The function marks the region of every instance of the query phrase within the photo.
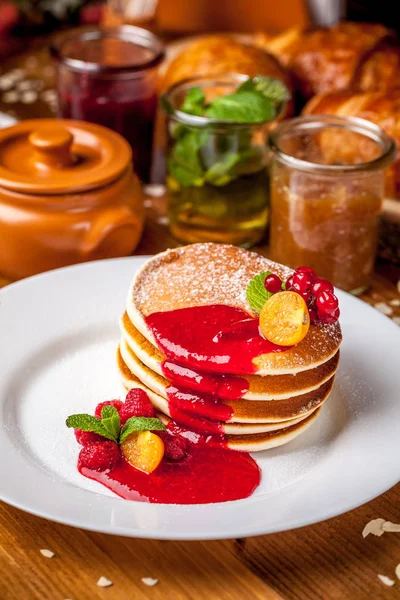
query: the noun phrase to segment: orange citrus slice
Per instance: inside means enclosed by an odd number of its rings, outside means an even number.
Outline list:
[[[260,328],[262,333],[266,339],[275,344],[285,346],[289,346],[297,344],[305,337],[309,329],[310,323],[309,312],[305,301],[300,295],[292,291],[283,291],[273,295],[267,300],[262,309],[260,315]]]
[[[150,473],[156,469],[162,460],[164,453],[164,443],[160,437],[150,431],[140,431],[131,433],[121,445],[122,452],[127,461],[134,467],[139,470],[146,473]]]

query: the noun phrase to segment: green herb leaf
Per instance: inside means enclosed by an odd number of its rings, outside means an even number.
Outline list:
[[[119,414],[117,410],[114,406],[110,405],[102,406],[101,416],[102,414],[101,423],[106,430],[113,439],[117,444],[120,432],[120,418]]]
[[[183,186],[199,185],[203,185],[203,170],[199,156],[199,150],[201,143],[200,131],[187,129],[176,141],[168,159],[168,166],[171,176]]]
[[[130,417],[126,422],[121,431],[120,436],[120,443],[123,443],[130,434],[135,431],[163,431],[167,429],[160,419],[156,418],[136,417]]]
[[[75,414],[68,417],[66,421],[67,427],[89,432],[93,432],[113,441],[115,441],[115,439],[107,430],[102,423],[100,419],[91,415],[87,414]]]
[[[239,86],[237,92],[248,91],[255,91],[260,93],[271,100],[276,104],[279,105],[286,101],[290,100],[291,95],[285,84],[280,80],[258,74],[256,77],[249,79]]]
[[[237,123],[261,123],[273,119],[276,113],[274,103],[268,98],[262,94],[255,91],[248,91],[238,91],[232,94],[215,98],[205,112],[207,117],[219,120],[226,120],[233,121]]]
[[[266,301],[272,294],[265,289],[264,282],[265,278],[272,272],[269,271],[256,275],[249,283],[247,287],[246,294],[247,300],[251,308],[255,313],[259,314],[262,308]]]
[[[204,115],[205,105],[205,97],[203,91],[200,87],[193,87],[189,89],[189,90],[180,109],[181,111],[198,116]]]
[[[204,178],[207,182],[217,186],[221,186],[225,185],[235,177],[234,168],[241,160],[241,155],[238,153],[229,153],[222,155],[221,159],[213,164],[205,173]]]

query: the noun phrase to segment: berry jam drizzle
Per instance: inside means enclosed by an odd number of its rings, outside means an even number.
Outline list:
[[[166,390],[168,398],[168,403],[171,416],[175,421],[182,422],[181,413],[183,412],[188,414],[188,418],[192,413],[195,417],[199,417],[213,421],[221,421],[226,422],[230,420],[233,414],[232,408],[219,400],[205,395],[198,395],[191,392],[183,390],[170,386]],[[210,429],[207,433],[214,433]],[[197,426],[192,429],[198,430]]]
[[[91,470],[85,467],[78,467],[81,474],[102,484],[122,498],[130,500],[170,504],[202,504],[231,501],[249,497],[260,483],[261,473],[259,467],[249,454],[225,449],[220,449],[192,446],[186,458],[178,462],[164,460],[153,473],[146,474],[132,467],[123,457],[116,467],[108,471],[102,472]]]
[[[229,400],[234,400],[242,398],[249,388],[249,384],[247,380],[239,376],[225,375],[214,375],[194,370],[174,363],[169,361],[162,362],[162,371],[165,377],[170,381],[172,385],[178,388],[185,389],[204,394],[217,398]]]
[[[204,371],[221,373],[252,374],[256,369],[253,359],[263,354],[283,351],[288,348],[273,344],[259,334],[259,320],[251,317],[242,309],[224,305],[212,305],[178,309],[171,311],[154,313],[146,318],[146,323],[153,334],[159,347],[170,361],[193,368],[198,368]]]

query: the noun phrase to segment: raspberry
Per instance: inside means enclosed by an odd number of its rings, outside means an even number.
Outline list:
[[[179,461],[183,459],[187,454],[187,443],[185,439],[180,436],[174,435],[166,431],[163,432],[157,432],[157,434],[163,440],[164,444],[164,457],[170,460],[175,461]]]
[[[276,293],[282,290],[282,282],[280,278],[275,274],[270,274],[265,278],[264,282],[264,286],[267,291],[271,293]]]
[[[87,446],[88,444],[102,442],[104,441],[104,437],[100,435],[93,432],[89,432],[83,431],[79,429],[75,429],[74,431],[76,439],[79,444],[83,446]]]
[[[118,447],[113,441],[105,441],[101,443],[91,443],[84,447],[80,451],[78,463],[79,468],[85,467],[91,470],[100,471],[111,469],[116,466],[120,458],[120,452]]]
[[[328,291],[333,293],[334,289],[332,284],[328,281],[322,278],[317,278],[313,285],[311,290],[314,295],[317,296],[323,292]]]
[[[130,418],[135,416],[142,417],[146,417],[150,418],[155,416],[154,409],[145,391],[139,388],[133,388],[127,394],[125,402],[122,406],[120,412],[121,426]]]
[[[101,411],[104,405],[105,406],[113,406],[117,409],[118,413],[123,405],[123,402],[120,400],[109,400],[99,403],[96,407],[95,412],[95,416],[99,418],[101,418]]]
[[[338,300],[336,296],[332,292],[328,291],[324,291],[318,295],[316,303],[317,305],[318,311],[320,315],[333,315],[338,307]]]

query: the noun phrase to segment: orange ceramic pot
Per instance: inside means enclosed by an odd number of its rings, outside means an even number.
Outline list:
[[[135,248],[140,238],[143,226],[143,204],[140,184],[133,170],[130,146],[120,135],[102,126],[73,120],[39,119],[25,121],[0,131],[0,274],[14,280],[55,268],[85,261],[129,255]]]

